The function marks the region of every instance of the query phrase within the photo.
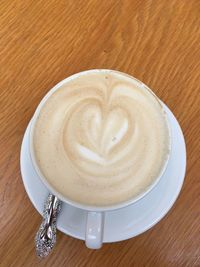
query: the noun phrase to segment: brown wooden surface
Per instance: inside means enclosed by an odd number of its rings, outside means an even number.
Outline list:
[[[200,185],[199,174],[200,134],[199,130],[200,120],[200,2],[196,0],[149,0],[145,1],[137,0],[80,0],[47,0],[0,0],[0,7],[0,266],[68,266],[72,267],[87,266],[160,266],[200,266]],[[137,237],[126,241],[113,244],[105,244],[101,250],[93,251],[86,248],[83,242],[59,233],[57,245],[52,254],[42,262],[36,258],[33,239],[41,219],[29,200],[25,192],[20,174],[19,163],[19,154],[22,138],[26,127],[39,101],[49,89],[62,79],[74,73],[91,68],[103,68],[116,69],[133,75],[151,87],[154,91],[172,110],[180,122],[186,139],[188,157],[187,174],[183,189],[180,196],[172,209],[164,219],[152,229]]]

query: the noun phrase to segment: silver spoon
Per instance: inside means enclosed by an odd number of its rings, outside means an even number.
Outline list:
[[[57,216],[59,213],[61,209],[61,201],[55,196],[51,194],[49,194],[47,198],[46,202],[44,206],[43,217],[44,218],[42,224],[41,224],[37,233],[35,237],[35,241],[36,251],[38,257],[43,258],[49,255],[49,254],[53,248],[56,242],[56,224]]]

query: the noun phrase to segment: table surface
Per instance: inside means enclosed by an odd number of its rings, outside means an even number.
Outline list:
[[[200,147],[199,125],[200,121],[200,4],[198,0],[183,1],[175,0],[146,0],[142,1],[138,0],[80,0],[59,1],[51,0],[26,0],[2,0],[0,4],[0,149],[0,266],[71,266],[162,266],[200,266],[200,225],[199,221],[200,207],[199,157]],[[187,148],[187,173],[183,188],[180,195],[173,208],[161,222],[145,233],[129,240],[112,244],[105,244],[101,250],[95,251],[87,249],[83,242],[59,233],[56,247],[48,258],[41,261],[36,258],[34,244],[34,235],[42,219],[32,205],[23,186],[19,166],[19,153],[23,135],[26,127],[37,105],[46,92],[62,79],[74,73],[92,68],[103,68],[114,69],[129,73],[146,83],[171,109],[179,121],[185,135]]]

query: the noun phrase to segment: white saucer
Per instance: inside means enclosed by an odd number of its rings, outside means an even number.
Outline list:
[[[186,152],[184,138],[180,127],[176,119],[170,110],[164,105],[171,126],[172,142],[172,150],[167,170],[156,187],[142,199],[135,203],[125,208],[110,212],[106,212],[105,220],[104,235],[103,242],[115,242],[127,239],[138,235],[149,229],[161,220],[171,208],[179,195],[184,179],[186,164]],[[31,201],[39,213],[42,214],[43,209],[43,205],[48,194],[48,191],[37,175],[30,160],[29,149],[29,136],[30,124],[26,130],[21,149],[21,159],[20,157],[22,179],[27,193]],[[86,211],[73,207],[63,202],[62,211],[58,219],[57,227],[61,231],[73,237],[84,240],[85,238]]]

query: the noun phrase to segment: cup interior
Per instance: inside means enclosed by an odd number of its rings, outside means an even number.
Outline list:
[[[122,208],[132,204],[138,201],[146,195],[156,186],[163,175],[167,167],[168,162],[170,157],[171,147],[171,139],[170,126],[168,121],[166,112],[164,111],[164,107],[162,103],[154,93],[144,84],[142,82],[127,74],[126,75],[133,79],[137,82],[139,86],[144,87],[151,93],[160,104],[161,108],[164,112],[166,121],[169,129],[169,150],[162,168],[158,176],[149,187],[140,194],[135,197],[131,199],[121,203],[108,206],[96,206],[86,205],[81,203],[75,202],[65,197],[55,190],[52,186],[47,180],[42,173],[38,165],[34,154],[33,143],[33,133],[36,121],[41,109],[50,96],[56,91],[64,84],[68,82],[68,81],[77,77],[85,74],[89,72],[109,72],[114,70],[97,69],[93,69],[95,70],[90,70],[81,72],[73,75],[61,81],[48,92],[41,101],[36,109],[36,110],[31,121],[30,133],[29,140],[30,154],[33,165],[36,172],[41,180],[45,185],[51,193],[58,197],[59,199],[68,204],[84,210],[93,211],[108,211]],[[113,71],[118,73],[125,74],[118,71]]]

